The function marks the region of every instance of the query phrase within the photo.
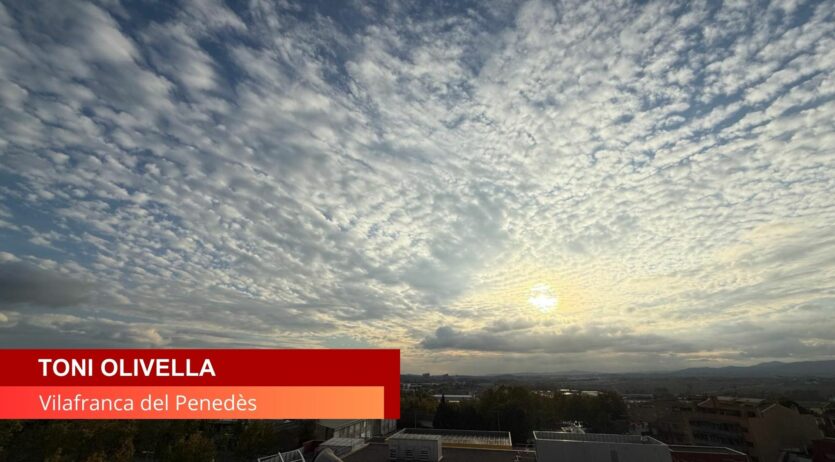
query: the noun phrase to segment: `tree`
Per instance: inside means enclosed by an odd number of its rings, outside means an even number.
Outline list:
[[[18,421],[0,421],[0,462],[7,460],[8,452],[12,450],[10,444],[21,430],[23,425]]]
[[[455,427],[454,416],[454,412],[446,402],[445,396],[443,393],[438,404],[433,421],[433,428],[446,429]]]
[[[15,448],[3,457],[4,461],[12,462],[34,460],[46,460],[54,462],[73,461],[95,461],[97,457],[105,456],[108,461],[121,462],[133,461],[134,451],[133,441],[136,431],[135,423],[128,421],[29,421],[21,424],[21,430],[13,435],[12,439],[7,443],[9,448]]]
[[[216,450],[212,441],[200,432],[196,432],[178,440],[173,446],[168,456],[163,460],[174,462],[200,462],[213,461],[216,456]]]
[[[424,390],[420,390],[413,392],[405,393],[401,394],[401,415],[398,421],[398,428],[415,427],[419,427],[419,421],[430,419],[435,413],[437,406],[437,401],[433,396]]]
[[[302,428],[298,434],[293,434],[281,431],[272,421],[253,420],[245,422],[242,430],[238,436],[235,453],[243,458],[250,459],[296,448],[299,446],[299,438],[305,432]]]

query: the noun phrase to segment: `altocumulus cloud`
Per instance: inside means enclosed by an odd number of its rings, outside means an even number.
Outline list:
[[[559,368],[563,363],[612,369],[663,366],[831,357],[835,340],[835,243],[830,237],[835,221],[835,16],[833,2],[611,2],[561,1],[362,4],[358,3],[181,1],[147,5],[118,1],[62,2],[4,0],[0,5],[0,333],[1,345],[332,346],[337,336],[357,345],[403,348],[405,367],[467,371]],[[545,282],[560,299],[552,313],[541,313],[526,302],[530,288]]]

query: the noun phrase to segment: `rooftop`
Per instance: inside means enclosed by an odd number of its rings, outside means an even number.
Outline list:
[[[362,419],[321,419],[316,422],[322,426],[334,429],[338,429],[354,423],[359,421]]]
[[[509,432],[491,431],[458,430],[442,429],[424,429],[406,428],[388,438],[390,439],[401,438],[405,435],[423,435],[436,436],[440,437],[444,448],[453,447],[500,448],[510,449],[512,445],[511,437]]]
[[[459,448],[453,448],[443,447],[443,462],[514,462],[516,452],[511,450],[489,449]],[[383,443],[373,443],[349,455],[343,457],[344,462],[389,462],[389,458],[390,454],[388,445]]]
[[[386,439],[389,440],[433,440],[442,441],[442,436],[438,435],[420,434],[415,434],[405,433],[399,432]]]
[[[682,445],[669,445],[669,448],[672,453],[679,453],[683,452],[690,453],[719,454],[725,454],[744,455],[744,453],[725,447],[702,446]]]
[[[744,398],[721,396],[713,397],[704,400],[697,405],[700,407],[738,407],[742,406],[751,407],[758,407],[766,403],[764,399],[750,398]]]
[[[651,437],[634,435],[605,434],[587,433],[575,433],[548,431],[533,431],[534,439],[538,441],[540,440],[547,441],[566,441],[589,442],[599,442],[621,444],[660,445],[665,444]]]
[[[362,438],[331,438],[321,443],[320,447],[351,447],[361,445],[365,443],[365,440]]]

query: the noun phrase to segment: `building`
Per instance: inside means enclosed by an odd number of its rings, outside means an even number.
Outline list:
[[[306,459],[301,449],[297,449],[290,451],[282,452],[258,458],[256,462],[306,462]]]
[[[635,416],[643,422],[649,423],[650,431],[654,437],[669,444],[693,445],[693,438],[689,420],[694,412],[694,403],[685,400],[671,399],[664,399],[645,404],[636,409],[630,408],[630,416]]]
[[[465,430],[413,429],[405,429],[388,437],[385,443],[371,443],[343,457],[344,462],[441,462],[509,462],[534,461],[532,451],[512,450],[512,444],[509,432],[471,431]]]
[[[384,442],[345,441],[322,445],[319,450],[327,462],[562,462],[748,462],[747,456],[731,449],[714,447],[670,446],[652,438],[644,436],[535,431],[534,436],[536,443],[535,452],[528,449],[513,449],[509,434],[505,432],[487,432],[462,430],[406,429],[389,436]]]
[[[749,460],[746,454],[729,448],[704,446],[678,445],[670,445],[669,448],[673,462],[748,462]]]
[[[748,458],[744,453],[723,447],[714,447],[675,445],[669,446],[653,438],[645,436],[535,431],[534,436],[536,443],[536,462],[572,462],[576,461],[589,462],[652,462],[656,461],[679,462],[749,462]]]
[[[372,436],[382,436],[390,434],[396,431],[397,427],[397,419],[376,419],[371,421]]]
[[[573,433],[586,433],[586,430],[581,422],[577,421],[572,422],[563,422],[560,428],[560,432]]]
[[[821,409],[820,416],[825,436],[830,437],[835,437],[835,402],[830,402]]]
[[[364,419],[321,419],[316,421],[315,437],[319,440],[329,440],[335,438],[372,438],[371,427],[368,420]]]
[[[399,432],[387,439],[389,450],[389,459],[393,460],[435,462],[439,462],[443,456],[442,449],[442,437],[438,435],[411,434]]]
[[[395,421],[357,419],[353,420],[317,420],[317,432],[328,435],[325,441],[309,441],[296,450],[260,457],[257,462],[438,462],[442,460],[446,462],[535,462],[533,450],[525,449],[513,450],[510,432],[490,431],[423,429],[404,429],[388,436],[376,434],[372,438],[358,435],[366,435],[378,428],[386,429]]]
[[[749,455],[751,462],[779,462],[782,450],[788,448],[804,450],[810,448],[814,440],[822,438],[822,433],[818,427],[816,418],[812,415],[802,414],[796,409],[758,399],[723,397],[712,397],[697,404],[688,419],[694,445],[725,446]]]
[[[672,462],[669,446],[648,436],[577,433],[542,431],[534,431],[534,436],[537,462],[573,462],[577,461],[590,462]]]
[[[320,440],[328,440],[334,438],[358,438],[369,439],[376,436],[388,435],[396,430],[396,420],[392,419],[321,419],[316,422],[315,437]]]
[[[509,432],[497,431],[488,431],[445,429],[426,429],[406,428],[388,438],[390,439],[407,435],[423,435],[439,437],[444,447],[451,448],[501,449],[507,450],[512,449],[512,440]]]
[[[366,440],[362,438],[352,438],[336,437],[321,443],[316,449],[316,454],[326,450],[332,453],[333,455],[341,457],[357,451],[366,446]]]
[[[450,448],[442,447],[442,462],[516,462],[523,460],[526,462],[533,462],[533,459],[522,459],[518,458],[519,451],[507,450],[482,449],[466,448]],[[390,458],[391,454],[389,443],[371,443],[362,449],[343,458],[343,462],[400,462],[399,460]],[[409,462],[416,462],[421,459],[413,459]]]

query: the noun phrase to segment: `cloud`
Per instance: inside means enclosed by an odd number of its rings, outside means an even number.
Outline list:
[[[110,346],[163,347],[169,344],[169,339],[163,337],[157,328],[115,321],[97,319],[93,317],[81,317],[73,315],[52,313],[33,316],[20,315],[12,326],[0,326],[4,336],[0,342],[4,347],[61,348],[105,347]]]
[[[76,279],[68,275],[51,270],[38,267],[32,264],[12,260],[0,262],[0,308],[13,307],[23,305],[29,305],[47,307],[65,307],[78,305],[90,299],[91,285],[87,282]]]

